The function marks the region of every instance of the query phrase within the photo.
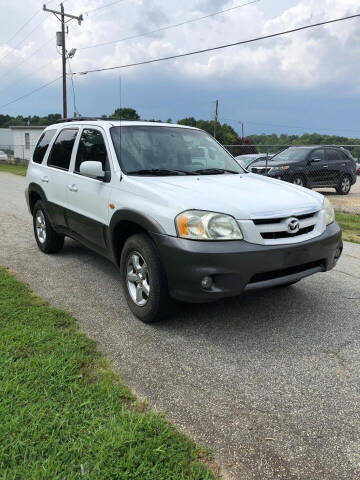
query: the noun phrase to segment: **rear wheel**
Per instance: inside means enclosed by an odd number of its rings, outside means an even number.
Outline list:
[[[169,297],[166,276],[164,272],[155,246],[152,240],[145,234],[136,234],[128,239],[123,248],[121,256],[120,267],[121,279],[127,302],[133,314],[145,323],[151,323],[160,320],[169,312],[171,303]]]
[[[341,195],[346,195],[350,192],[351,186],[351,178],[349,175],[345,175],[343,176],[342,176],[337,187],[336,188],[337,193]]]
[[[33,221],[34,233],[36,241],[38,246],[43,252],[48,254],[55,253],[59,252],[62,248],[64,243],[64,236],[56,233],[52,226],[44,205],[42,201],[38,200],[35,205],[33,211]]]

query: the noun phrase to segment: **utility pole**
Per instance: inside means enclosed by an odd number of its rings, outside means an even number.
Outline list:
[[[65,28],[65,24],[74,19],[78,21],[80,26],[83,19],[83,15],[77,16],[65,13],[63,3],[60,3],[60,11],[58,11],[46,8],[45,3],[43,6],[43,11],[53,13],[56,17],[61,23],[61,38],[60,43],[58,40],[58,46],[61,46],[62,50],[62,76],[63,80],[62,84],[63,96],[63,118],[67,118],[67,99],[66,68],[66,47]]]
[[[215,104],[214,121],[214,137],[216,140],[216,133],[218,118],[218,100],[216,100]]]

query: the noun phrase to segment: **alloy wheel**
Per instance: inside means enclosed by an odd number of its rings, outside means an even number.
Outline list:
[[[300,186],[304,186],[304,183],[301,177],[295,177],[293,181],[294,184]]]
[[[126,267],[126,281],[128,290],[134,303],[139,306],[145,306],[149,300],[150,290],[150,284],[147,264],[142,255],[136,251],[132,251],[128,257]]]
[[[47,238],[46,229],[46,224],[44,215],[41,209],[39,209],[36,213],[35,224],[37,237],[40,243],[43,244],[46,242],[46,236]]]
[[[351,184],[349,177],[346,176],[342,178],[341,185],[341,189],[343,193],[347,193],[350,190]]]

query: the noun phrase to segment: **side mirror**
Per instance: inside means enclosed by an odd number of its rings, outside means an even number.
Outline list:
[[[105,177],[105,173],[103,170],[102,164],[101,162],[93,161],[86,161],[80,164],[80,173],[85,176],[98,179],[104,179]]]

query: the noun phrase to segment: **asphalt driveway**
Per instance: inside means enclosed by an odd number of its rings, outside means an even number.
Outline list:
[[[222,466],[225,478],[267,480],[345,480],[360,479],[360,245],[346,244],[344,254],[335,271],[311,277],[290,288],[270,290],[220,302],[216,304],[180,307],[173,318],[154,326],[144,325],[133,317],[126,305],[116,268],[103,258],[68,240],[62,253],[48,257],[39,251],[33,238],[31,218],[26,209],[24,197],[25,178],[2,173],[0,177],[0,264],[8,267],[29,283],[32,289],[52,304],[68,310],[77,317],[83,330],[98,342],[100,349],[108,356],[134,391],[147,399],[152,407],[167,414],[172,421],[195,439],[212,447]]]

